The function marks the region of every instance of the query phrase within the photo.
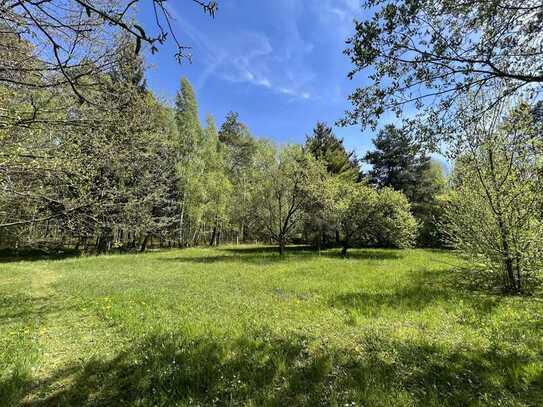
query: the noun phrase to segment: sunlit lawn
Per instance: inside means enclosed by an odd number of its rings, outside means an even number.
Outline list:
[[[296,247],[283,260],[270,248],[245,246],[214,249],[191,249],[127,255],[0,263],[0,405],[251,405],[425,406],[430,405],[543,405],[543,302],[541,296],[522,298],[483,293],[464,283],[459,262],[452,254],[434,251],[353,250],[349,259],[340,258],[337,251],[315,253]]]

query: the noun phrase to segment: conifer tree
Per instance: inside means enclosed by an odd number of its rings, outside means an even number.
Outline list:
[[[365,161],[372,165],[372,169],[369,173],[369,179],[370,183],[379,187],[390,187],[398,191],[404,192],[411,202],[415,202],[420,199],[419,188],[425,172],[429,169],[430,158],[426,155],[419,145],[412,139],[406,130],[397,128],[393,125],[387,125],[378,135],[373,141],[376,150],[368,152],[365,157]]]
[[[333,132],[332,128],[322,122],[318,122],[311,136],[306,137],[305,147],[315,158],[323,162],[331,175],[338,176],[344,180],[358,181],[360,172],[359,164],[354,152],[348,152],[343,144],[343,140],[338,138]]]

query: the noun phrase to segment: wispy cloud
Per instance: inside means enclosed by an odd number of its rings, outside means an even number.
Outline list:
[[[362,9],[360,0],[322,0],[316,4],[314,4],[313,9],[317,16],[326,24],[332,24],[335,29],[331,31],[331,33],[344,38],[352,32],[353,28],[353,20],[360,17]]]
[[[323,38],[334,38],[339,47],[352,29],[352,21],[360,12],[360,0],[322,0],[318,2],[310,1],[276,0],[256,8],[266,15],[266,21],[275,23],[261,26],[250,22],[241,26],[233,24],[227,25],[218,18],[214,23],[213,29],[203,32],[179,13],[173,3],[168,4],[178,28],[188,37],[204,67],[195,84],[198,89],[205,86],[211,76],[233,83],[245,83],[293,99],[307,100],[313,98],[327,100],[335,96],[336,88],[332,78],[323,83],[321,78],[322,64],[329,61],[319,61],[319,50],[310,38],[322,43]],[[255,2],[241,0],[236,6],[236,10],[246,9],[255,12]],[[219,23],[225,25],[219,29]]]
[[[310,99],[312,95],[308,92],[304,91],[299,91],[295,89],[291,88],[282,87],[277,90],[281,93],[281,94],[298,97],[304,99]]]
[[[189,38],[193,46],[205,59],[205,68],[197,82],[197,88],[204,86],[211,75],[230,82],[250,84],[292,98],[311,99],[310,86],[316,75],[304,57],[313,51],[313,45],[302,37],[297,25],[297,18],[304,12],[304,7],[289,0],[277,0],[272,7],[282,21],[282,28],[272,36],[262,31],[249,31],[245,29],[230,28],[227,33],[215,36],[209,33],[203,33],[192,24],[181,16],[170,3],[169,7],[179,29]]]

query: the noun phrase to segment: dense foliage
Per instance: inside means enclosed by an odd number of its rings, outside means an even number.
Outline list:
[[[364,77],[364,83],[351,94],[352,109],[340,123],[357,124],[374,129],[381,126],[380,120],[391,112],[401,119],[402,130],[386,126],[376,140],[377,152],[370,152],[366,157],[374,167],[371,173],[373,181],[405,191],[412,202],[413,213],[422,224],[418,244],[447,243],[468,255],[501,281],[500,286],[511,292],[522,292],[542,271],[540,245],[542,196],[540,188],[542,175],[541,152],[541,93],[543,81],[541,51],[543,6],[541,1],[479,0],[470,1],[428,0],[366,0],[362,2],[364,18],[355,22],[355,31],[345,51],[353,65],[349,78]],[[448,186],[442,182],[435,166],[422,178],[433,179],[434,189],[414,197],[413,190],[419,189],[424,166],[415,165],[416,152],[422,147],[441,152],[454,163],[454,171]]]
[[[446,181],[441,164],[437,161],[430,158],[420,144],[414,138],[407,128],[398,128],[392,125],[387,125],[381,130],[373,141],[375,149],[368,152],[363,159],[372,166],[367,178],[370,184],[381,188],[386,187],[403,192],[411,203],[411,211],[420,224],[417,240],[418,245],[429,247],[441,247],[444,242],[437,220],[442,215],[442,206],[439,201],[439,197],[444,191],[446,187]]]
[[[356,184],[344,184],[333,181],[329,194],[329,203],[330,216],[335,218],[342,233],[342,252],[345,256],[349,247],[358,246],[373,246],[407,248],[413,244],[417,228],[417,224],[410,212],[410,205],[406,197],[401,193],[388,188],[376,190],[362,183]]]
[[[182,79],[174,107],[159,102],[145,86],[143,61],[130,51],[130,38],[122,35],[118,40],[117,60],[107,71],[100,73],[99,82],[92,91],[94,103],[76,104],[77,97],[68,86],[40,89],[32,89],[17,84],[1,86],[3,106],[10,107],[9,118],[2,127],[2,193],[0,197],[2,247],[7,248],[40,248],[46,250],[72,247],[100,253],[116,250],[144,250],[149,246],[179,246],[261,240],[276,242],[282,253],[287,243],[294,240],[311,242],[306,230],[307,222],[328,223],[339,239],[362,244],[370,241],[340,237],[345,232],[331,216],[325,216],[325,187],[330,177],[347,186],[358,183],[360,170],[353,154],[347,152],[329,128],[318,123],[313,137],[308,139],[306,146],[288,146],[279,150],[269,141],[255,139],[236,113],[230,113],[218,131],[212,117],[208,117],[205,128],[201,126],[196,96],[188,80]],[[23,41],[16,44],[22,52],[31,45]],[[380,244],[397,245],[391,241],[381,239]]]

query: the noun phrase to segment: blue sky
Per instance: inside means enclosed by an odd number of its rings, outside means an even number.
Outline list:
[[[211,112],[220,126],[228,110],[238,111],[241,119],[256,136],[269,138],[279,143],[302,142],[319,120],[332,124],[350,107],[347,97],[360,80],[348,81],[347,74],[351,68],[349,60],[342,52],[345,47],[345,40],[354,30],[353,19],[361,15],[359,0],[282,0],[266,1],[244,0],[219,0],[219,10],[214,20],[207,16],[189,0],[172,0],[167,3],[175,19],[174,29],[181,43],[192,46],[193,63],[178,65],[174,58],[175,48],[171,40],[161,48],[158,54],[148,57],[148,84],[158,95],[172,100],[178,88],[180,78],[185,75],[195,88],[202,117]],[[337,135],[345,139],[346,146],[362,154],[371,145],[371,132],[362,132],[357,127],[335,129]],[[152,10],[142,8],[140,18],[147,27],[153,27]]]

